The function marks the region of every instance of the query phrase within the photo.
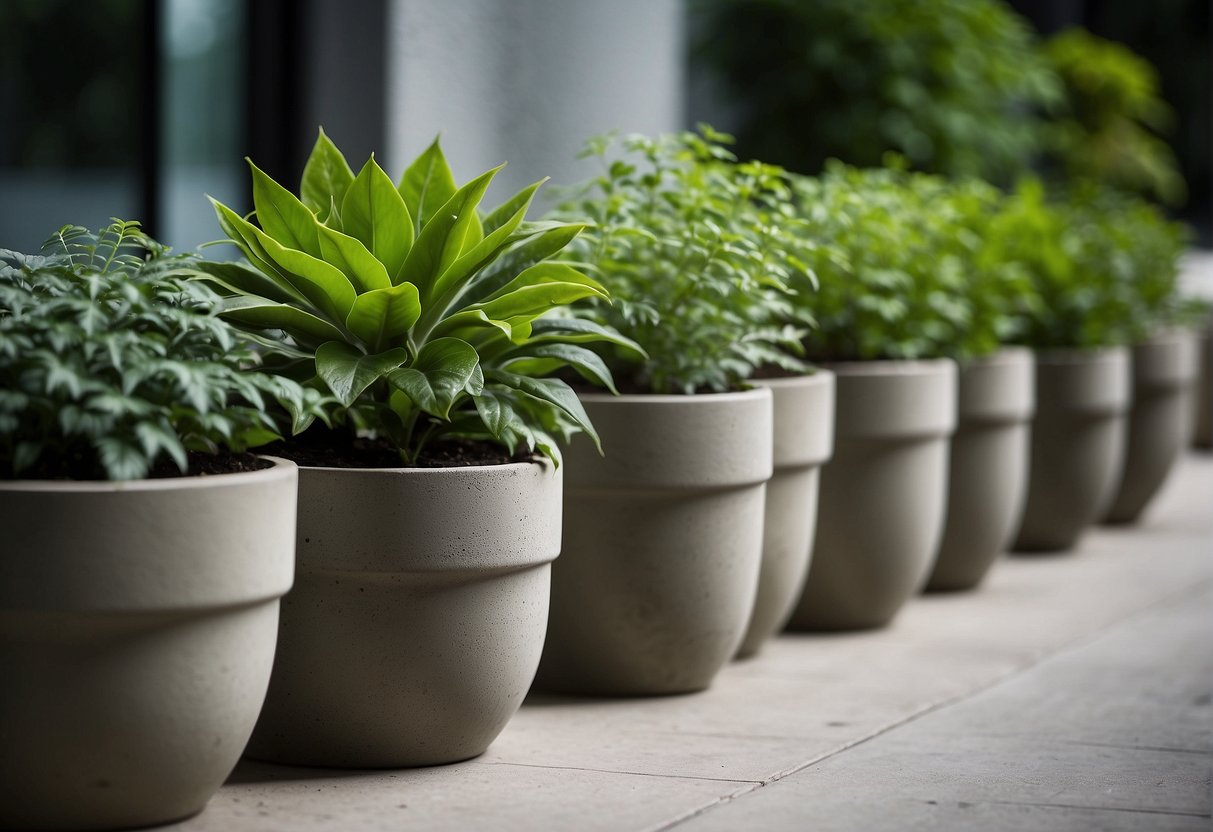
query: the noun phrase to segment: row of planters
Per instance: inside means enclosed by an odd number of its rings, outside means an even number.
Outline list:
[[[1180,236],[1149,207],[1099,192],[1074,192],[1052,200],[1030,181],[1012,193],[900,170],[832,167],[816,179],[733,159],[723,136],[704,132],[590,143],[603,168],[542,221],[525,220],[538,182],[488,212],[479,208],[496,168],[458,187],[436,142],[394,182],[371,158],[357,173],[321,133],[295,194],[252,166],[252,218],[215,203],[220,226],[244,259],[220,263],[168,252],[129,223],[59,232],[38,256],[0,251],[0,513],[6,533],[0,579],[0,692],[0,824],[18,828],[108,828],[161,823],[198,812],[243,754],[286,763],[391,768],[450,762],[483,753],[530,690],[645,696],[703,690],[730,659],[752,655],[779,629],[854,629],[885,625],[918,590],[973,588],[1004,549],[1066,550],[1094,520],[1133,521],[1160,485],[1184,437],[1196,350],[1174,287]]]

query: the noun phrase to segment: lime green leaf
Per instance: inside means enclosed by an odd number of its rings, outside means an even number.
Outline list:
[[[639,344],[615,330],[586,319],[553,317],[545,317],[534,321],[532,325],[532,334],[529,344],[540,344],[557,342],[572,343],[606,342],[621,347],[641,359],[646,358],[647,354]]]
[[[552,343],[533,346],[529,343],[504,355],[501,363],[512,372],[535,376],[547,374],[563,366],[570,366],[588,381],[618,394],[611,372],[601,357],[589,349],[566,343]]]
[[[493,178],[502,166],[498,166],[474,179],[455,192],[422,229],[413,246],[398,278],[418,286],[423,298],[433,297],[433,286],[438,277],[459,257],[465,233],[476,216],[476,208]]]
[[[436,138],[431,144],[405,171],[398,185],[398,191],[404,200],[414,222],[414,227],[417,235],[457,190],[452,173],[441,149],[439,139]]]
[[[391,384],[410,398],[417,407],[441,419],[449,419],[450,410],[456,398],[467,391],[470,384],[474,387],[477,379],[483,386],[483,377],[476,351],[470,344],[456,338],[441,338],[425,343],[410,367],[394,370],[388,377]]]
[[[317,373],[341,403],[347,408],[373,383],[405,362],[409,358],[405,349],[397,347],[378,354],[368,355],[347,343],[339,341],[332,341],[322,344],[316,351]]]
[[[299,308],[257,297],[248,296],[226,299],[220,307],[220,316],[247,326],[268,329],[279,329],[306,342],[321,342],[331,340],[344,340],[346,335],[327,321]]]
[[[374,351],[382,350],[390,344],[398,343],[407,338],[409,331],[419,318],[421,311],[417,288],[408,282],[373,290],[360,295],[356,298],[346,322],[346,327]]]
[[[252,190],[257,219],[263,231],[283,246],[306,252],[315,257],[321,257],[316,218],[313,213],[289,191],[266,174],[246,157],[252,176]]]
[[[304,168],[300,189],[303,204],[316,213],[327,212],[326,216],[331,219],[336,206],[342,202],[348,188],[354,179],[354,175],[344,156],[327,136],[321,127],[316,142]]]
[[[319,226],[320,247],[324,259],[342,271],[353,285],[357,293],[362,293],[391,286],[391,280],[385,267],[366,247],[361,241],[331,228]]]
[[[591,438],[601,454],[600,440],[581,403],[571,388],[565,383],[557,379],[538,379],[497,369],[486,372],[486,379],[500,383],[555,406],[566,415]]]
[[[371,156],[363,167],[347,191],[341,205],[341,222],[345,233],[360,240],[382,265],[393,280],[397,277],[414,242],[414,226],[408,207],[387,175]]]
[[[486,298],[479,306],[484,307],[503,298],[516,293],[520,290],[536,287],[560,285],[564,284],[581,286],[591,291],[581,297],[593,295],[610,300],[606,290],[600,283],[565,263],[543,262],[526,269]]]
[[[289,283],[279,278],[275,274],[247,268],[240,264],[231,262],[199,261],[196,270],[199,278],[219,286],[223,289],[238,295],[253,295],[279,302],[291,302],[306,300]]]
[[[513,239],[517,241],[520,235],[533,234],[504,252],[485,265],[468,291],[460,298],[460,302],[468,304],[477,302],[492,294],[526,269],[543,261],[565,248],[586,226],[579,224],[562,224],[533,232],[528,227],[538,224],[524,223]]]

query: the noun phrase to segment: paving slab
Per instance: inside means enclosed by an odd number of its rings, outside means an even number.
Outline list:
[[[1158,612],[1183,607],[1213,581],[1213,456],[1186,456],[1138,529],[1095,529],[1076,552],[1059,556],[1014,556],[999,563],[980,592],[923,596],[910,604],[891,628],[863,633],[781,636],[755,658],[730,665],[708,692],[687,696],[616,700],[533,695],[486,754],[472,762],[432,769],[384,772],[320,772],[245,761],[202,814],[172,828],[186,830],[434,829],[657,830],[691,819],[696,823],[731,822],[718,828],[761,828],[762,804],[826,764],[832,767],[913,727],[1033,672],[1042,662]],[[969,718],[947,741],[979,761],[988,746],[987,770],[1019,771],[1053,733],[1045,718],[1088,676],[1099,681],[1080,711],[1106,715],[1081,732],[1072,720],[1070,740],[1048,748],[1060,760],[1084,747],[1144,771],[1184,752],[1197,777],[1202,747],[1194,739],[1208,714],[1164,697],[1171,688],[1155,674],[1137,679],[1151,694],[1121,699],[1117,692],[1131,689],[1112,666],[1075,661],[1071,678],[1055,690],[1038,684],[1036,694]],[[1110,803],[1080,810],[1099,816],[1086,825],[1068,826],[1075,816],[1066,807],[956,799],[970,804],[964,825],[973,828],[1137,828],[1119,815],[1138,815]],[[1144,628],[1144,642],[1124,643],[1124,651],[1153,657],[1161,666],[1194,669],[1190,644],[1167,641],[1161,631]],[[871,801],[898,796],[895,776],[852,770],[851,793]],[[920,812],[929,821],[935,808],[913,797],[890,816],[897,828],[912,828]],[[1163,721],[1139,710],[1143,697],[1171,715]],[[1166,824],[1204,820],[1196,816],[1161,814]],[[807,828],[805,818],[792,812],[786,818],[793,829]],[[982,728],[981,744],[963,745],[975,726]]]

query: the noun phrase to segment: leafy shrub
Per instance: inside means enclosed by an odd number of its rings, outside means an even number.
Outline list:
[[[1025,170],[1044,139],[1042,124],[1032,111],[1049,106],[1059,98],[1058,81],[1038,51],[1030,27],[999,0],[890,0],[864,3],[851,0],[699,0],[701,38],[696,53],[715,71],[741,118],[739,149],[746,155],[765,159],[803,173],[816,173],[828,157],[863,166],[877,166],[886,150],[898,151],[920,169],[960,176],[978,176],[993,181],[1009,181]]]
[[[1149,195],[1173,204],[1181,202],[1187,190],[1171,148],[1159,136],[1171,127],[1175,115],[1160,95],[1158,75],[1151,64],[1124,46],[1095,36],[1082,29],[1071,29],[1055,35],[1046,42],[1045,52],[1064,84],[1066,113],[1056,121],[1051,146],[1065,173],[1072,178],[1091,179],[1104,184]]]
[[[298,198],[251,163],[256,224],[213,200],[221,228],[251,263],[204,265],[207,276],[231,295],[222,315],[244,326],[277,334],[278,372],[295,373],[313,387],[332,393],[328,422],[346,433],[370,434],[392,443],[405,463],[414,464],[429,444],[441,438],[488,439],[512,450],[538,450],[559,462],[555,438],[579,429],[598,440],[576,396],[562,380],[539,377],[568,365],[597,383],[612,387],[611,375],[599,357],[580,344],[600,340],[627,341],[588,322],[546,317],[548,311],[586,297],[607,298],[602,286],[570,265],[549,260],[583,230],[582,223],[525,223],[524,216],[541,181],[526,188],[483,217],[476,210],[498,167],[457,188],[437,141],[421,154],[395,184],[371,157],[355,176],[341,152],[321,132],[306,166]]]
[[[636,389],[659,393],[729,390],[767,364],[797,372],[806,368],[795,356],[803,331],[791,322],[795,314],[789,282],[804,265],[795,257],[797,221],[791,207],[786,175],[779,168],[754,162],[739,164],[725,145],[731,138],[703,126],[699,134],[688,132],[657,137],[631,136],[623,140],[621,154],[612,135],[591,139],[584,154],[601,161],[602,174],[578,187],[559,208],[559,215],[589,217],[594,223],[570,249],[609,288],[613,304],[595,298],[577,309],[580,316],[631,336],[644,350],[617,349],[609,359],[613,371]]]
[[[859,169],[832,161],[820,178],[797,178],[795,189],[817,245],[803,255],[820,280],[817,293],[805,297],[818,326],[806,341],[809,357],[822,360],[909,359],[949,356],[964,358],[988,354],[1018,333],[1021,308],[1030,301],[1030,285],[1022,269],[1007,258],[992,257],[986,241],[1001,207],[1002,195],[996,188],[980,181],[953,182],[937,176],[908,172],[901,168]]]
[[[212,453],[222,449],[241,451],[278,438],[278,428],[266,410],[267,397],[292,411],[296,429],[302,429],[314,416],[318,396],[287,380],[242,371],[257,358],[247,337],[213,315],[218,298],[207,287],[177,274],[194,263],[190,256],[174,255],[141,232],[137,223],[117,221],[95,234],[78,227],[65,227],[47,242],[40,256],[0,250],[0,478],[140,479],[164,458],[186,472],[187,449]]]

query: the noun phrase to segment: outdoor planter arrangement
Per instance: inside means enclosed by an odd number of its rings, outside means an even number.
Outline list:
[[[1005,322],[1004,306],[1014,283],[997,268],[974,277],[981,234],[960,221],[965,215],[970,223],[991,211],[996,194],[977,184],[962,186],[893,169],[864,171],[833,164],[821,178],[799,181],[799,198],[816,236],[824,242],[810,261],[821,282],[812,308],[819,327],[806,340],[808,355],[836,372],[838,389],[836,451],[822,474],[820,514],[809,579],[790,622],[791,629],[857,629],[884,626],[929,579],[944,532],[949,498],[949,444],[957,422],[957,368],[950,356],[987,353],[997,348]],[[974,423],[985,413],[996,415],[993,438],[966,444],[956,475],[967,493],[956,495],[995,527],[995,540],[966,540],[965,550],[975,564],[957,568],[979,577],[999,551],[1022,489],[1021,423],[1031,404],[1016,373],[971,373],[968,414]],[[1002,465],[987,467],[991,455]]]
[[[1064,551],[1074,547],[1085,530],[1107,510],[1119,484],[1123,466],[1131,370],[1129,351],[1123,346],[1132,309],[1130,279],[1122,265],[1117,265],[1118,251],[1109,217],[1084,196],[1073,192],[1060,201],[1047,202],[1040,183],[1026,182],[1009,198],[999,219],[998,239],[1002,255],[1023,264],[1034,281],[1036,300],[1021,341],[1035,350],[1037,361],[1036,390],[1037,412],[1033,423],[1028,499],[1013,548],[1020,551]]]
[[[447,763],[481,754],[519,707],[537,667],[547,619],[550,571],[561,545],[561,485],[557,441],[580,429],[597,445],[590,421],[569,386],[544,374],[566,366],[610,387],[610,372],[581,342],[624,339],[589,322],[541,318],[549,310],[588,296],[607,297],[601,286],[574,267],[548,260],[582,230],[581,224],[525,222],[537,182],[483,216],[476,209],[498,168],[457,187],[436,141],[394,183],[371,157],[356,176],[338,149],[321,132],[303,174],[300,199],[252,165],[256,225],[216,202],[220,225],[250,265],[210,264],[203,271],[231,294],[223,315],[264,334],[268,367],[326,393],[325,422],[275,450],[300,462],[296,586],[283,602],[280,639],[266,704],[249,745],[250,756],[290,763],[350,767],[398,767]]]
[[[278,427],[265,408],[276,403],[296,413],[296,429],[306,426],[318,397],[290,381],[242,371],[254,358],[248,338],[212,315],[217,298],[206,287],[177,275],[191,265],[144,236],[136,223],[116,222],[98,234],[66,227],[35,257],[0,250],[0,522],[5,530],[0,585],[0,827],[24,829],[124,828],[169,822],[197,813],[228,776],[245,746],[264,698],[275,648],[279,600],[292,583],[296,486],[295,464],[245,453],[245,449],[277,438]]]
[[[551,621],[536,685],[544,689],[587,694],[642,695],[681,693],[704,689],[739,648],[757,614],[760,628],[749,643],[754,650],[787,613],[779,581],[797,583],[810,554],[807,535],[815,510],[812,477],[793,475],[776,517],[765,509],[766,484],[773,474],[773,389],[743,384],[761,366],[802,374],[806,368],[792,356],[803,330],[785,323],[791,313],[786,226],[769,221],[771,212],[787,207],[783,172],[759,164],[735,165],[716,133],[626,139],[626,157],[611,159],[610,139],[591,141],[590,153],[603,161],[604,174],[562,207],[562,212],[587,216],[596,223],[575,249],[612,292],[613,305],[596,302],[580,311],[581,318],[617,328],[640,343],[645,352],[617,350],[606,356],[625,395],[581,394],[609,453],[600,459],[585,442],[574,442],[567,455],[564,554],[554,568]],[[794,419],[810,440],[788,447],[787,471],[811,468],[824,451],[820,437],[830,423],[829,382],[810,378],[775,388],[781,414]],[[799,398],[806,410],[789,406]]]

